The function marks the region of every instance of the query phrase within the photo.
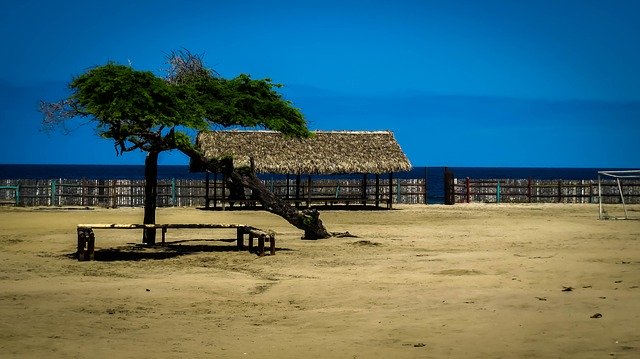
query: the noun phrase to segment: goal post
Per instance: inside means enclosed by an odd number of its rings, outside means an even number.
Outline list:
[[[627,205],[630,201],[625,198],[625,193],[623,190],[623,183],[631,180],[631,186],[634,188],[640,186],[640,170],[618,170],[614,171],[598,171],[598,192],[599,214],[599,219],[629,219],[629,215]],[[606,211],[604,207],[605,206],[603,188],[604,178],[613,180],[616,184],[613,186],[609,185],[609,187],[614,187],[613,191],[617,190],[624,213],[624,218],[620,217],[610,216]],[[637,192],[635,195],[631,189],[626,196],[634,198],[630,196],[638,196]],[[633,179],[637,179],[639,181],[633,181]]]

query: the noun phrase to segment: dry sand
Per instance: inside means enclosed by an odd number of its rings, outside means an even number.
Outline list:
[[[402,206],[392,211],[325,211],[321,215],[330,231],[348,231],[360,237],[307,241],[300,240],[301,233],[276,216],[260,211],[208,212],[190,208],[158,209],[157,223],[245,223],[277,232],[277,255],[261,257],[234,248],[234,230],[169,230],[166,248],[138,248],[140,231],[96,230],[97,261],[79,262],[73,258],[76,223],[138,223],[142,217],[142,209],[46,210],[16,208],[0,208],[0,357],[113,358],[139,357],[294,358],[573,358],[640,357],[640,221],[598,221],[596,205],[491,205],[474,204],[449,206]]]

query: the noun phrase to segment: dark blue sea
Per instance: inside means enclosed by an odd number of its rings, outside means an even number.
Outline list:
[[[40,165],[0,164],[0,179],[133,179],[144,179],[144,165]],[[611,168],[596,169],[592,168],[542,168],[494,167],[448,167],[457,178],[494,179],[531,179],[596,180],[598,170],[615,170]],[[429,195],[428,203],[442,203],[444,197],[443,188],[445,167],[415,167],[410,171],[393,174],[397,178],[427,178]],[[159,179],[204,179],[204,173],[191,173],[187,165],[160,165],[158,175]],[[356,175],[340,175],[339,178],[361,178],[361,174]],[[262,175],[263,179],[283,178],[277,175]]]

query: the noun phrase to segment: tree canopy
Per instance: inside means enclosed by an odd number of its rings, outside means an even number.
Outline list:
[[[68,84],[72,94],[66,99],[52,103],[41,102],[45,128],[51,128],[77,117],[88,117],[90,121],[95,123],[98,134],[102,137],[114,140],[118,153],[140,149],[144,151],[163,151],[190,145],[191,141],[184,129],[202,130],[212,126],[233,127],[260,127],[277,131],[294,136],[306,137],[310,135],[306,122],[300,111],[294,107],[274,89],[281,86],[268,79],[254,80],[248,75],[242,74],[232,79],[225,79],[205,67],[200,57],[187,52],[177,52],[169,57],[170,69],[167,78],[160,77],[148,71],[139,71],[128,66],[112,63],[95,67],[75,78]]]

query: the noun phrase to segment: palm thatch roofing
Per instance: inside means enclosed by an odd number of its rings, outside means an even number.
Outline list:
[[[198,134],[196,144],[209,161],[232,157],[235,168],[250,166],[250,159],[253,157],[256,173],[291,174],[387,173],[411,170],[411,164],[390,131],[314,131],[312,137],[304,139],[287,137],[281,133],[273,131],[203,131]],[[204,171],[203,165],[191,162],[192,171]]]

